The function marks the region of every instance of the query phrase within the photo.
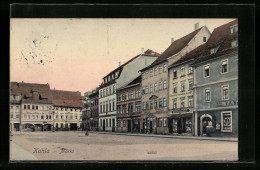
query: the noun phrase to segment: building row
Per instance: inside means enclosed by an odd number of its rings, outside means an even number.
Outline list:
[[[80,92],[76,92],[51,89],[50,88],[49,84],[40,84],[20,82],[11,82],[10,87],[10,130],[15,131],[39,131],[62,130],[76,130],[82,128],[82,105],[81,94]]]
[[[88,96],[90,104],[89,110],[95,110],[88,112],[91,114],[85,119],[90,121],[87,125],[94,130],[117,132],[125,132],[148,133],[186,135],[207,136],[237,136],[238,98],[238,19],[218,27],[211,33],[206,26],[199,28],[197,23],[194,31],[177,40],[172,39],[170,46],[161,54],[149,49],[134,57],[125,63],[104,76],[102,84],[92,93]],[[90,120],[94,120],[95,124],[91,124]]]

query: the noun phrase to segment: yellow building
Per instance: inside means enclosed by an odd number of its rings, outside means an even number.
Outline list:
[[[192,65],[194,60],[198,55],[202,50],[203,52],[204,45],[202,45],[188,53],[183,57],[168,67],[169,75],[169,114],[168,112],[169,118],[169,127],[170,133],[176,134],[191,135],[194,133],[193,124],[194,120],[193,119],[193,110],[194,106],[193,87],[194,78],[193,73],[193,69]]]
[[[79,92],[66,91],[58,90],[51,90],[53,95],[53,113],[54,117],[53,122],[54,129],[59,130],[74,130],[81,129],[82,127],[82,114],[81,110],[82,108],[81,93]]]

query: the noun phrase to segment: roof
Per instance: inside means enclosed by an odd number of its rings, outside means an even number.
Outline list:
[[[237,47],[233,48],[231,46],[231,40],[238,37],[238,32],[232,33],[230,31],[230,27],[234,25],[238,24],[238,19],[236,19],[228,23],[215,28],[211,35],[209,39],[206,43],[206,47],[200,56],[195,60],[195,64],[212,59],[220,56],[234,52],[235,52],[239,49]],[[215,54],[210,54],[210,48],[219,44],[220,46]]]
[[[61,90],[51,90],[53,97],[53,106],[70,107],[82,107],[82,103],[81,99],[82,97],[80,92],[67,91]]]
[[[43,103],[48,104],[52,103],[52,95],[50,91],[50,88],[49,84],[41,84],[33,83],[15,82],[11,82],[10,91],[11,91],[11,95],[20,94],[21,94],[21,101],[24,102],[29,103],[27,102],[36,103]],[[12,104],[15,101],[11,101]],[[38,93],[33,93],[33,92],[37,92]],[[42,97],[43,96],[45,97]]]
[[[203,44],[199,46],[188,53],[179,59],[171,65],[170,64],[169,68],[175,66],[184,62],[187,61],[195,59],[202,55],[203,55],[203,52],[204,54],[206,48],[207,48],[205,44]]]
[[[164,61],[170,57],[176,54],[182,50],[191,40],[202,28],[202,27],[198,29],[181,38],[177,40],[172,43],[171,44],[155,61],[149,66],[139,71],[143,71],[148,69]]]
[[[142,54],[139,54],[131,59],[129,60],[125,63],[115,69],[105,76],[104,75],[103,79],[109,75],[118,71],[119,71],[118,77],[119,77],[122,71],[123,67],[132,61],[140,56],[147,56],[156,57],[160,56],[160,54],[152,50],[149,49],[147,50]],[[101,84],[100,87],[101,88],[114,83],[115,81],[114,82],[115,78],[114,80],[110,80],[110,81],[104,84]]]
[[[141,83],[141,75],[139,76],[125,86],[121,87],[122,88],[117,89],[117,91],[132,87]]]

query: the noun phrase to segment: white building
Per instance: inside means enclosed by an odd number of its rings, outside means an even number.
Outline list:
[[[103,78],[103,82],[99,90],[99,127],[100,131],[115,131],[117,125],[116,124],[116,89],[124,86],[129,83],[141,74],[138,71],[148,66],[155,61],[160,54],[157,53],[151,50],[148,50],[143,53],[143,52],[125,63],[125,64],[121,65],[117,68],[108,74],[104,77]]]

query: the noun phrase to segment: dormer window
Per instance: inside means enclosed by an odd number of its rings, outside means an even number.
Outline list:
[[[237,24],[235,25],[230,27],[230,30],[231,34],[237,32],[238,30],[238,25]]]
[[[213,54],[217,52],[217,51],[220,46],[219,44],[218,46],[212,47],[210,50],[210,54]]]
[[[237,47],[238,45],[238,41],[236,37],[235,39],[231,40],[231,47]]]
[[[104,82],[106,83],[107,82],[107,78],[106,77]]]
[[[112,79],[114,79],[114,74],[112,74]]]
[[[108,81],[110,81],[110,76],[108,76]]]

